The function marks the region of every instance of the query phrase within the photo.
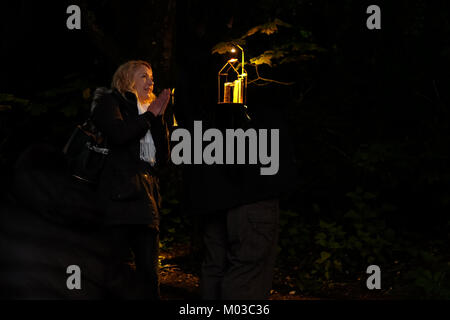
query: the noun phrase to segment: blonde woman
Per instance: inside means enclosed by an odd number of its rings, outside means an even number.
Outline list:
[[[153,93],[153,75],[151,65],[147,62],[139,60],[127,62],[119,67],[113,76],[111,89],[100,88],[96,90],[92,107],[93,122],[106,138],[110,150],[98,186],[98,204],[105,216],[105,223],[112,231],[112,245],[117,247],[115,260],[110,266],[108,283],[114,295],[122,298],[159,299],[158,259],[159,237],[159,211],[161,202],[157,174],[158,168],[167,163],[169,155],[168,129],[163,116],[170,97],[170,89],[164,89],[157,98]],[[133,256],[136,270],[132,277],[121,282],[116,274],[121,274],[117,266],[124,266],[126,256]]]

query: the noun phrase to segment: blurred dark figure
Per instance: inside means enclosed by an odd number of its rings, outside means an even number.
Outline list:
[[[189,202],[192,213],[202,216],[203,224],[202,230],[205,250],[202,268],[201,287],[203,299],[267,299],[271,288],[277,250],[279,222],[279,199],[288,192],[295,182],[296,172],[290,146],[291,140],[282,115],[282,107],[269,104],[263,101],[270,101],[270,88],[258,91],[250,90],[254,95],[258,94],[260,99],[254,99],[251,110],[246,114],[241,105],[214,105],[210,110],[214,113],[207,121],[209,127],[219,128],[224,134],[226,128],[258,129],[268,129],[268,136],[270,140],[270,129],[280,129],[279,154],[280,162],[278,174],[272,175],[261,175],[260,170],[261,165],[208,165],[186,169],[188,178]]]
[[[190,131],[192,138],[194,121],[202,120],[203,132],[209,128],[219,128],[225,138],[225,128],[236,129],[261,128],[268,129],[268,138],[272,129],[280,129],[280,162],[278,174],[271,176],[260,176],[260,165],[183,165],[184,199],[185,208],[199,223],[204,245],[201,281],[201,293],[203,299],[266,299],[270,292],[277,248],[279,221],[279,202],[282,195],[287,193],[295,180],[295,167],[290,149],[291,141],[283,115],[287,103],[283,97],[283,89],[274,87],[248,88],[248,108],[249,122],[243,105],[217,105],[217,73],[224,62],[222,57],[210,54],[212,47],[221,40],[225,41],[229,39],[233,21],[234,10],[217,10],[206,14],[195,1],[188,1],[176,6],[184,15],[179,16],[177,33],[179,41],[177,52],[177,91],[175,111],[179,126]],[[227,4],[227,8],[240,6],[235,0]]]
[[[0,253],[2,269],[0,275],[1,298],[6,299],[98,299],[112,296],[107,283],[104,282],[106,265],[110,263],[112,248],[109,238],[100,227],[101,215],[94,208],[94,193],[86,185],[76,182],[70,175],[62,152],[47,144],[31,145],[22,153],[15,165],[12,184],[7,203],[2,204],[0,219]],[[68,277],[67,268],[71,265],[77,265],[81,270],[81,290],[69,290],[66,283]]]

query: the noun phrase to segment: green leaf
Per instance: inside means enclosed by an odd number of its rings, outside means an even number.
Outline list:
[[[350,218],[355,219],[359,218],[359,216],[356,212],[356,211],[352,209],[348,211],[344,216],[346,218]]]
[[[48,112],[48,108],[46,105],[40,104],[33,104],[28,107],[27,110],[31,115],[36,116],[40,115],[44,113]]]
[[[29,100],[17,97],[12,94],[4,93],[0,93],[0,102],[7,103],[16,104],[20,105],[27,106],[31,103],[30,102]]]
[[[277,18],[274,21],[268,22],[264,24],[251,28],[242,38],[243,39],[253,35],[257,33],[262,33],[267,35],[271,35],[277,32],[278,30],[278,26],[288,27],[288,28],[292,27],[290,24],[286,23],[281,20]]]
[[[365,192],[363,198],[367,200],[373,199],[376,198],[376,195],[372,193],[368,192]]]
[[[336,269],[341,272],[342,272],[342,263],[338,260],[333,260],[333,264]]]
[[[82,93],[83,99],[88,100],[91,98],[91,89],[89,88],[87,88],[83,90]]]
[[[167,208],[163,208],[162,207],[161,212],[162,215],[166,215],[170,213],[171,211],[171,210]]]
[[[322,220],[321,221],[320,219],[319,224],[322,229],[330,229],[334,227],[335,225],[335,223],[328,223]]]
[[[245,45],[245,41],[241,39],[234,39],[234,40],[223,42],[221,42],[215,45],[212,50],[211,53],[226,54],[231,52],[231,50],[236,48],[235,44],[237,44],[241,46],[241,47]]]
[[[299,213],[297,212],[292,211],[288,210],[281,210],[281,215],[284,216],[295,217],[299,216]]]
[[[318,240],[323,239],[325,239],[327,238],[327,235],[325,233],[321,232],[319,233],[314,237]]]
[[[294,236],[298,234],[298,230],[296,226],[294,226],[288,229],[288,233],[290,236]]]
[[[181,218],[179,217],[174,217],[170,220],[173,220],[171,221],[178,224],[181,223]]]
[[[337,249],[342,247],[339,243],[335,241],[331,241],[329,244],[329,248],[332,249]]]
[[[302,54],[300,55],[290,55],[282,59],[279,63],[280,64],[290,63],[304,61],[311,60],[316,58],[316,56],[311,54]]]
[[[72,117],[77,115],[79,110],[78,106],[73,104],[69,104],[65,106],[60,110],[66,117]]]
[[[266,64],[270,66],[272,66],[272,59],[277,59],[282,58],[285,54],[285,52],[280,50],[267,50],[262,54],[256,57],[250,59],[250,63],[253,64],[257,65]]]
[[[321,264],[327,260],[331,255],[329,252],[323,251],[321,253],[321,257],[315,261],[317,264]]]
[[[307,39],[309,39],[312,35],[312,33],[308,31],[304,30],[300,30],[300,34],[302,38]]]

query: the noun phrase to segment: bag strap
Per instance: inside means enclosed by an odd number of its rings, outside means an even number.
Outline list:
[[[100,153],[104,155],[108,155],[110,150],[111,149],[99,147],[92,144],[90,143],[92,142],[87,142],[86,144],[87,148],[95,152]]]

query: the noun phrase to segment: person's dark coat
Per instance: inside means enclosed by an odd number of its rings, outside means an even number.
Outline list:
[[[184,201],[187,211],[193,215],[214,214],[243,205],[269,199],[278,198],[289,194],[295,185],[297,177],[297,165],[293,154],[292,143],[295,137],[290,136],[287,124],[281,110],[281,106],[270,104],[270,94],[264,95],[259,92],[254,92],[261,95],[257,101],[254,97],[250,108],[246,109],[242,105],[218,104],[211,104],[206,107],[207,112],[197,119],[188,119],[183,123],[193,136],[193,120],[202,120],[204,132],[207,128],[217,128],[222,131],[224,138],[226,128],[233,129],[240,128],[244,130],[252,128],[258,132],[259,129],[279,129],[279,171],[274,175],[260,175],[261,164],[245,164],[184,165]],[[182,107],[190,108],[187,104]],[[267,136],[270,140],[270,131]]]
[[[260,176],[260,165],[192,164],[182,165],[183,179],[183,202],[186,212],[195,215],[214,214],[246,204],[289,195],[293,189],[298,177],[297,165],[293,150],[293,143],[302,138],[289,135],[289,125],[285,115],[287,107],[291,102],[285,99],[283,89],[274,89],[274,85],[261,87],[249,84],[247,98],[247,111],[252,121],[248,123],[240,105],[217,104],[217,73],[212,70],[218,70],[225,62],[220,55],[210,55],[210,50],[196,50],[194,55],[188,46],[181,45],[176,56],[178,68],[175,114],[179,127],[187,129],[193,137],[194,120],[202,120],[203,132],[210,128],[220,128],[224,134],[225,128],[236,129],[279,129],[280,137],[280,155],[279,172],[274,176]],[[199,34],[195,31],[214,29],[223,34],[229,30],[225,22],[230,20],[225,13],[221,18],[208,21],[199,21],[186,27],[182,26],[176,30],[185,43],[197,43],[205,48],[212,48],[218,41],[213,37],[209,37],[212,33]],[[187,11],[193,9],[186,6]],[[190,19],[188,14],[184,19]],[[192,75],[196,75],[193,82]],[[200,63],[202,68],[198,68]]]
[[[98,189],[99,200],[98,204],[105,215],[105,224],[147,224],[157,228],[159,224],[159,209],[161,201],[157,173],[158,169],[167,162],[169,155],[169,145],[167,124],[162,116],[155,116],[148,111],[140,115],[138,114],[137,99],[135,94],[128,92],[123,96],[116,90],[108,90],[101,88],[96,91],[93,106],[93,120],[98,129],[103,133],[106,138],[110,153],[106,159],[105,166],[101,174]],[[146,133],[150,129],[156,148],[156,166],[152,167],[140,159],[140,140]]]

